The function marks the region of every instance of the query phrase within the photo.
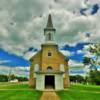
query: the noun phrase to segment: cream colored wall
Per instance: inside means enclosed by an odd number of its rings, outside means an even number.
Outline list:
[[[41,52],[42,51],[38,52],[35,56],[30,59],[31,64],[30,68],[29,79],[29,86],[33,88],[37,87],[36,86],[36,79],[34,75],[35,75],[34,70],[34,68],[35,64],[39,64],[41,67]]]
[[[56,90],[60,90],[64,89],[63,79],[63,75],[59,74],[58,74],[56,75],[55,76],[55,88]]]
[[[36,89],[39,90],[44,90],[45,88],[45,75],[41,74],[36,74]]]

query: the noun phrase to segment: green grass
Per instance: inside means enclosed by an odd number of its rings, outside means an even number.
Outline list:
[[[34,90],[29,88],[28,84],[20,84],[22,83],[19,84],[15,83],[17,84],[13,83],[3,83],[5,84],[0,84],[0,100],[39,100],[39,99],[42,94],[42,92]]]
[[[13,83],[11,84],[7,83],[5,84],[0,85],[0,89],[29,89],[29,88],[28,84],[23,84],[19,83],[21,84],[15,83],[17,84]]]
[[[3,90],[1,91],[0,92],[0,100],[39,100],[41,93],[41,92],[33,90]]]
[[[61,100],[100,100],[100,86],[86,85],[81,85],[77,84],[79,85],[73,85],[67,90],[65,90],[57,92],[58,95],[60,96]]]
[[[0,100],[39,100],[40,96],[41,98],[42,92],[31,89],[29,87],[27,83],[0,83]],[[86,85],[76,84],[78,85],[70,85],[72,86],[68,89],[66,89],[62,91],[58,91],[57,94],[60,96],[61,100],[100,100],[100,86]]]

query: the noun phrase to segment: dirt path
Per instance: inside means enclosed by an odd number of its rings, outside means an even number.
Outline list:
[[[44,91],[40,99],[41,100],[60,100],[59,96],[54,92],[56,91]]]

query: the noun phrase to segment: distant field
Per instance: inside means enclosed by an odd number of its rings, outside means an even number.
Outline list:
[[[72,85],[70,88],[62,91],[57,92],[58,95],[60,96],[61,100],[100,100],[100,86],[86,85]]]
[[[0,83],[0,89],[30,89],[28,85],[28,83],[10,83],[6,82],[4,83]]]
[[[28,84],[23,83],[25,84],[19,83],[20,84],[16,83],[0,83],[0,100],[39,100],[40,96],[41,96],[42,92],[34,90],[29,88]]]

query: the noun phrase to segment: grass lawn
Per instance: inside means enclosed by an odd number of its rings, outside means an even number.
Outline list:
[[[39,99],[42,94],[42,92],[31,89],[29,87],[27,83],[22,83],[24,84],[20,83],[19,84],[17,83],[0,83],[0,100],[39,100]],[[60,97],[61,99],[59,100],[100,100],[100,86],[86,85],[82,85],[78,84],[76,85],[70,85],[72,86],[68,89],[66,89],[62,91],[57,92],[57,93]]]
[[[0,83],[0,100],[39,100],[39,99],[42,94],[42,92],[34,90],[29,88],[28,84],[20,84],[22,83],[18,84],[8,83],[3,83],[5,84]]]
[[[61,100],[100,100],[100,86],[86,85],[81,85],[77,84],[79,85],[73,85],[67,90],[68,89],[61,91],[60,91],[56,93],[60,96]]]

